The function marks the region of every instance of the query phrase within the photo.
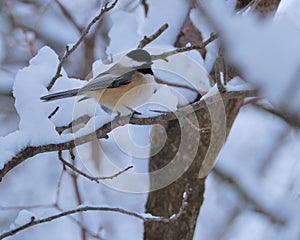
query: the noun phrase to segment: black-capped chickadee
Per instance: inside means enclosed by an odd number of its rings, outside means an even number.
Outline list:
[[[98,75],[81,88],[64,91],[55,93],[41,97],[40,99],[44,101],[50,101],[77,96],[84,96],[79,101],[89,98],[94,98],[102,107],[106,112],[117,112],[122,115],[130,114],[135,107],[139,106],[147,100],[154,92],[154,86],[146,75],[147,74],[154,75],[151,68],[152,62],[151,55],[145,50],[141,49],[137,49],[130,52],[120,59],[121,60],[106,71]]]

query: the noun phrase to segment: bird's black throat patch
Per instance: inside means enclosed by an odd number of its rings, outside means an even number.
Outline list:
[[[140,68],[142,69],[137,69],[137,71],[143,74],[149,74],[154,75],[154,74],[151,68]]]

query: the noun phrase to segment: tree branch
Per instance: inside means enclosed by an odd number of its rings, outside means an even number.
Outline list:
[[[152,60],[163,60],[167,61],[167,57],[180,53],[189,51],[193,50],[197,50],[205,48],[208,44],[216,40],[218,37],[215,33],[211,33],[210,37],[205,41],[201,44],[199,45],[195,45],[187,47],[178,48],[174,50],[157,55],[152,55]]]
[[[196,93],[199,94],[199,91],[196,89],[187,85],[180,84],[176,83],[173,83],[161,80],[162,79],[155,78],[155,81],[160,84],[165,84],[169,86],[174,87],[186,89]]]
[[[276,109],[264,106],[260,104],[256,103],[252,103],[253,106],[257,108],[270,114],[272,114],[277,117],[281,119],[291,126],[295,128],[296,128],[300,129],[300,121],[299,117],[290,113],[285,112],[280,109]]]
[[[15,25],[17,29],[19,29],[21,33],[22,33],[26,43],[28,45],[31,56],[32,56],[36,55],[36,51],[34,45],[34,41],[29,38],[27,33],[26,32],[24,28],[25,27],[21,25],[16,16],[14,13],[13,9],[9,1],[7,0],[5,0],[4,5],[5,3],[9,11],[10,15],[12,19],[13,24]],[[34,36],[36,36],[35,34]]]
[[[225,173],[219,168],[215,167],[212,172],[219,178],[223,181],[228,183],[243,199],[246,202],[252,205],[254,209],[253,210],[260,213],[264,214],[266,216],[273,222],[280,225],[285,225],[285,220],[279,215],[281,214],[275,214],[271,211],[267,209],[261,204],[242,187],[238,181],[231,176],[230,176]]]
[[[184,212],[188,205],[188,199],[190,195],[191,191],[187,186],[182,198],[182,203],[178,211],[178,212],[167,218],[164,217],[152,216],[149,217],[144,214],[141,214],[123,209],[121,208],[103,207],[89,206],[81,207],[71,210],[67,211],[47,217],[36,220],[34,216],[31,217],[31,221],[27,223],[9,231],[5,232],[0,235],[0,239],[3,239],[9,236],[12,236],[21,231],[36,225],[48,222],[67,216],[72,215],[76,213],[91,211],[103,211],[114,212],[134,217],[139,219],[145,222],[160,222],[169,223],[177,220]]]
[[[69,141],[57,144],[50,144],[38,146],[28,146],[19,152],[11,159],[6,163],[0,171],[0,181],[8,172],[27,159],[41,153],[72,149],[78,146],[88,142],[94,141],[96,136],[99,139],[104,138],[108,138],[107,134],[117,127],[127,125],[125,124],[142,125],[163,124],[178,118],[178,115],[185,116],[199,110],[200,109],[205,108],[206,104],[204,100],[200,98],[200,100],[191,104],[181,108],[174,112],[167,112],[155,117],[141,118],[127,116],[117,117],[110,122],[105,124],[94,132],[81,136]],[[236,91],[221,93],[223,100],[237,98],[253,97],[258,93],[254,90],[250,90],[246,91]],[[206,101],[209,99],[208,97]]]
[[[99,14],[95,17],[93,19],[87,26],[83,31],[80,36],[76,43],[69,49],[68,45],[67,47],[66,45],[66,50],[60,61],[56,71],[55,75],[52,79],[47,87],[48,90],[50,90],[58,78],[61,77],[61,73],[62,67],[67,58],[75,51],[86,36],[89,32],[92,26],[100,20],[104,14],[114,8],[118,1],[119,0],[115,0],[110,6],[108,4],[110,3],[106,3],[104,7],[101,10]]]
[[[83,115],[85,116],[82,116],[77,119],[76,119],[68,124],[67,126],[62,126],[56,127],[56,130],[60,135],[64,130],[69,129],[73,127],[73,128],[81,124],[86,124],[91,118],[91,117],[87,115]]]
[[[155,33],[148,37],[146,36],[144,36],[143,40],[141,40],[137,48],[143,48],[150,43],[160,36],[168,27],[168,25],[166,22],[163,26],[158,29]]]
[[[73,25],[79,33],[82,32],[83,29],[78,25],[76,21],[73,17],[71,13],[69,11],[59,0],[55,0],[55,1],[58,5],[64,15]]]
[[[71,169],[75,172],[84,177],[92,181],[99,183],[100,180],[106,180],[115,178],[132,168],[133,168],[133,166],[129,166],[122,170],[110,176],[97,177],[93,177],[78,169],[72,164],[64,160],[62,156],[62,151],[59,151],[58,154],[59,159],[63,164]]]

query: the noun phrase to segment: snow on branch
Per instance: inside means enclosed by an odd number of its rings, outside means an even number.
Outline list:
[[[127,125],[125,124],[142,125],[163,124],[169,121],[177,119],[179,115],[181,116],[185,116],[198,110],[206,107],[206,102],[201,98],[200,100],[181,108],[174,112],[167,112],[155,117],[139,118],[132,116],[119,116],[99,128],[95,131],[68,141],[56,144],[49,144],[38,146],[28,146],[19,152],[12,158],[7,162],[4,165],[2,169],[0,169],[0,180],[10,171],[17,166],[27,159],[41,153],[49,152],[66,150],[75,148],[75,147],[95,140],[95,136],[99,139],[108,138],[108,134],[117,127]],[[223,99],[242,98],[255,96],[257,94],[255,90],[246,90],[242,91],[229,91],[221,94]]]

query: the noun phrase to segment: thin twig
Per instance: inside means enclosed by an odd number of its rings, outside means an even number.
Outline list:
[[[37,33],[38,32],[42,22],[42,20],[45,16],[46,14],[50,9],[53,3],[51,0],[49,3],[45,5],[43,10],[40,13],[38,17],[37,15],[37,19],[35,24],[33,28],[33,32]]]
[[[78,25],[76,21],[73,17],[71,13],[69,11],[59,0],[55,0],[55,1],[58,5],[64,15],[73,25],[79,33],[81,33],[83,29]]]
[[[76,119],[70,123],[66,126],[64,126],[56,127],[56,131],[60,134],[65,130],[68,129],[73,128],[79,125],[80,124],[85,124],[89,121],[91,117],[87,115],[83,115],[85,116],[82,116],[77,119]]]
[[[223,93],[226,92],[226,88],[224,87],[223,83],[225,80],[226,75],[225,77],[226,72],[225,67],[226,69],[224,62],[223,52],[221,48],[220,47],[219,51],[215,66],[215,74],[216,72],[215,80],[219,91]]]
[[[291,126],[295,128],[296,128],[300,129],[300,119],[298,116],[290,114],[290,113],[285,112],[281,109],[276,109],[264,106],[260,104],[253,102],[252,101],[252,105],[257,108],[266,112],[272,114],[277,117],[281,119]]]
[[[129,166],[122,170],[110,176],[98,177],[93,177],[80,170],[70,163],[64,160],[62,156],[62,151],[59,151],[59,159],[63,164],[71,169],[75,172],[84,177],[92,181],[94,181],[98,183],[101,181],[99,180],[104,180],[113,179],[117,177],[130,169],[134,167],[133,166]]]
[[[176,214],[174,214],[168,218],[155,216],[147,217],[143,214],[141,214],[123,209],[122,208],[104,207],[89,206],[81,207],[71,210],[60,213],[44,218],[37,220],[33,216],[28,223],[20,226],[16,228],[3,233],[0,235],[0,239],[3,239],[9,236],[12,236],[21,231],[36,225],[48,222],[67,216],[72,215],[76,213],[91,211],[105,211],[114,212],[134,217],[139,219],[145,222],[158,222],[169,223],[174,221],[178,219],[184,212],[188,204],[188,199],[190,195],[191,190],[187,188],[187,189],[183,194],[181,207]]]
[[[48,119],[50,119],[56,114],[59,109],[59,106],[57,106],[54,110],[48,117]]]
[[[21,31],[28,46],[29,46],[29,50],[31,54],[31,56],[34,56],[36,53],[36,51],[34,47],[34,42],[30,39],[29,38],[25,30],[24,31],[24,26],[21,25],[14,13],[9,1],[7,0],[5,0],[5,4],[6,4],[10,13],[12,20],[18,30],[19,29]]]
[[[155,81],[160,84],[165,84],[169,86],[174,87],[186,89],[194,92],[198,94],[199,94],[199,91],[196,89],[186,85],[174,83],[167,82],[157,78],[155,78]]]
[[[275,214],[271,211],[269,209],[265,209],[265,207],[258,201],[248,192],[243,187],[236,179],[231,176],[228,175],[223,171],[219,168],[215,167],[212,172],[223,181],[228,183],[232,187],[233,187],[238,194],[242,197],[244,201],[252,205],[253,206],[255,211],[263,214],[268,217],[271,221],[280,225],[285,225],[285,220],[279,215],[281,214]]]
[[[141,40],[137,48],[143,48],[150,43],[160,36],[168,27],[168,24],[166,23],[158,29],[155,33],[148,37],[146,36],[144,36],[143,40]]]
[[[146,1],[147,0],[141,0],[141,3],[144,9],[145,15],[147,18],[148,14],[149,6]]]
[[[75,51],[86,36],[89,32],[92,26],[100,20],[104,14],[114,8],[118,1],[119,0],[115,0],[109,7],[107,2],[104,7],[101,10],[99,14],[95,17],[93,19],[87,26],[83,31],[80,36],[76,43],[70,48],[67,46],[66,45],[66,50],[60,61],[55,74],[54,76],[47,87],[48,90],[50,90],[58,78],[61,77],[61,73],[62,67],[67,58]]]
[[[181,108],[174,112],[168,112],[154,117],[142,118],[132,117],[128,120],[128,116],[120,116],[105,124],[94,132],[81,136],[69,141],[56,144],[50,144],[38,146],[28,146],[23,149],[17,153],[14,157],[5,163],[2,169],[0,169],[0,182],[7,173],[27,159],[41,153],[72,149],[76,147],[85,143],[90,142],[95,140],[95,136],[99,139],[107,138],[108,133],[112,131],[115,128],[121,125],[131,124],[136,125],[143,125],[162,124],[177,119],[179,115],[181,116],[185,116],[206,107],[206,104],[204,100],[200,99],[200,100]],[[252,97],[257,95],[257,91],[253,90],[248,90],[246,91],[229,91],[225,93],[220,93],[223,99],[223,100],[230,99]],[[210,98],[208,97],[206,101]]]
[[[102,239],[97,232],[97,234],[95,234],[90,230],[82,223],[75,217],[77,216],[69,216],[70,220],[74,222],[76,224],[77,224],[80,229],[84,229],[85,233],[86,233],[93,238],[100,240],[102,240]],[[61,207],[57,206],[55,207],[58,211],[63,212],[63,209]]]
[[[152,55],[152,60],[163,60],[168,61],[167,58],[172,55],[193,50],[197,50],[205,48],[207,45],[217,39],[218,37],[215,33],[211,33],[209,38],[201,44],[199,45],[195,45],[186,47],[178,48],[174,50],[157,55]]]
[[[80,190],[79,191],[78,179],[78,175],[73,171],[69,172],[68,172],[71,178],[73,185],[75,197],[76,203],[78,205],[82,205],[83,203],[83,202]],[[69,149],[69,153],[71,158],[72,164],[74,167],[75,165],[75,156],[73,152],[73,149]],[[80,230],[81,234],[81,238],[82,240],[86,240],[86,233],[85,228],[82,228],[81,226]],[[78,221],[83,224],[84,222],[83,214],[81,211],[78,215]],[[59,151],[58,154],[59,156],[60,154],[62,159],[62,151]]]
[[[219,53],[221,58],[221,62],[223,73],[223,81],[224,85],[227,85],[228,79],[227,69],[227,65],[225,61],[224,53],[223,49],[220,48]]]

